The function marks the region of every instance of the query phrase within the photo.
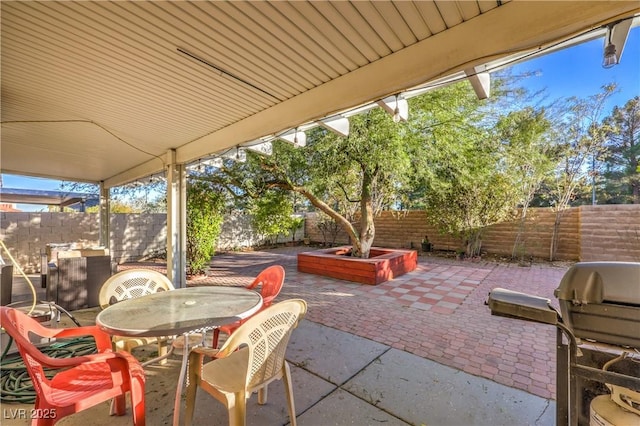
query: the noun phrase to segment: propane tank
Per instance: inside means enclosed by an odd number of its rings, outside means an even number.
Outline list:
[[[601,395],[594,398],[590,405],[590,426],[640,426],[640,397],[640,393],[634,391],[623,387],[607,384],[612,393],[609,395]]]

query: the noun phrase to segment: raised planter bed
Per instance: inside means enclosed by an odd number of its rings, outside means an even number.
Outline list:
[[[372,285],[376,285],[417,269],[417,252],[413,250],[392,249],[373,247],[370,251],[370,255],[368,259],[355,258],[350,256],[351,246],[343,246],[334,248],[298,253],[298,271],[313,274],[327,276],[339,279]]]

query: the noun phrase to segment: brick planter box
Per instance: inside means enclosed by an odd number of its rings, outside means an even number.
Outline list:
[[[334,248],[298,253],[298,271],[313,274],[327,276],[339,279],[372,285],[376,285],[417,269],[417,252],[413,250],[391,249],[372,247],[370,251],[370,257],[366,259],[355,258],[348,255],[351,250],[351,246],[343,246]]]

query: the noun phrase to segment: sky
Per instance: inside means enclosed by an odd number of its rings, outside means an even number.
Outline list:
[[[531,71],[538,71],[539,75],[526,79],[525,85],[533,91],[545,89],[550,100],[574,96],[581,97],[587,97],[599,93],[603,85],[610,83],[616,83],[619,91],[610,98],[605,107],[607,115],[615,105],[622,106],[630,99],[640,95],[640,26],[631,29],[619,63],[612,68],[606,69],[601,66],[603,57],[604,42],[603,38],[598,39],[527,61],[516,65],[511,68],[515,74]]]
[[[526,61],[512,66],[513,74],[536,72],[535,76],[529,77],[523,84],[533,92],[544,89],[549,101],[574,96],[585,98],[599,93],[603,85],[616,82],[619,91],[610,97],[605,107],[605,114],[609,114],[614,106],[623,106],[627,101],[635,96],[640,96],[640,26],[631,29],[619,64],[609,69],[605,69],[601,66],[603,55],[604,42],[602,38]],[[57,190],[60,186],[61,181],[2,174],[3,187],[48,190]],[[18,204],[17,208],[24,211],[43,211],[47,206],[41,206]]]

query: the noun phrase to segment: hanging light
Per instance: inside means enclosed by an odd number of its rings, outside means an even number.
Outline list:
[[[401,121],[401,118],[398,99],[398,95],[396,95],[395,98],[396,98],[394,112],[393,110],[393,115],[392,119],[394,123],[397,123]]]
[[[301,132],[296,128],[293,141],[294,142],[294,146],[298,147],[302,147],[306,146],[306,134],[305,132]]]
[[[302,147],[306,146],[306,133],[296,128],[293,132],[285,134],[278,136],[278,138],[290,143],[292,143],[296,147]]]
[[[238,162],[245,162],[246,160],[246,152],[242,149],[239,148],[241,147],[236,147],[236,151],[235,160]]]
[[[396,95],[377,101],[377,104],[383,108],[386,112],[392,116],[393,122],[397,123],[401,121],[408,121],[408,104],[407,100],[403,98],[400,94],[396,94]]]
[[[612,42],[613,26],[609,25],[607,28],[606,39],[602,66],[606,69],[610,68],[617,64],[616,46]]]

